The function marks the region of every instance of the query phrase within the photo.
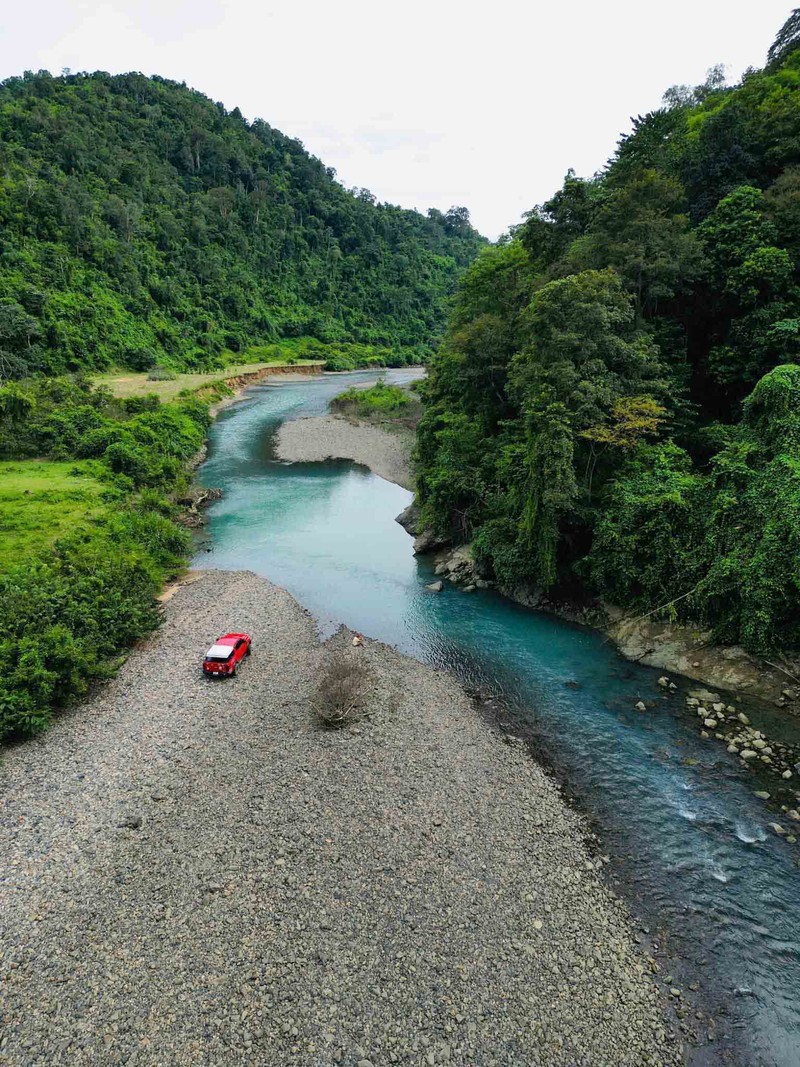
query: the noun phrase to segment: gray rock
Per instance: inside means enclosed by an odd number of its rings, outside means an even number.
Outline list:
[[[136,813],[126,813],[120,820],[117,825],[120,828],[137,829],[141,828],[143,824],[143,820],[142,816]]]
[[[436,593],[439,593],[443,591],[444,585],[443,581],[439,580],[431,583],[426,584],[424,588],[429,591]]]
[[[719,701],[720,697],[718,693],[712,692],[704,688],[691,690],[690,689],[689,696],[696,698],[707,703],[712,703]]]
[[[420,532],[418,527],[419,523],[420,511],[416,501],[411,501],[413,502],[396,517],[395,521],[405,529],[410,535],[416,535]]]

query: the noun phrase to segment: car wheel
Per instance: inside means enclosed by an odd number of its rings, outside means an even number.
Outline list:
[[[247,648],[245,655],[250,656],[252,648],[251,643]]]

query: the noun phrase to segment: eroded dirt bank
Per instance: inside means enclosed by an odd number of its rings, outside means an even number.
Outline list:
[[[577,823],[552,782],[518,747],[503,744],[452,678],[369,641],[362,651],[375,676],[370,718],[355,729],[323,733],[314,724],[308,704],[326,650],[317,643],[314,623],[289,595],[250,573],[208,572],[178,590],[167,604],[164,630],[133,653],[116,679],[37,740],[7,751],[1,769],[3,1061],[9,1065],[58,1064],[416,1064],[668,1065],[678,1061],[645,958],[636,946],[626,911],[601,882]],[[254,636],[254,654],[230,682],[206,682],[197,670],[203,650],[219,631],[242,627]]]

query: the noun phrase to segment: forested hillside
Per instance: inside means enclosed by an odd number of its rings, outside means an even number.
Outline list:
[[[82,74],[56,78],[42,72],[9,79],[0,86],[0,378],[122,366],[143,370],[159,363],[178,369],[209,367],[224,349],[240,351],[250,344],[301,336],[405,349],[404,359],[424,354],[444,327],[447,300],[459,274],[484,242],[470,225],[465,209],[419,213],[380,203],[366,190],[348,192],[335,181],[334,172],[260,118],[251,123],[185,86],[139,75]]]
[[[661,110],[637,118],[604,171],[586,181],[568,173],[562,188],[504,240],[481,254],[461,285],[450,327],[427,386],[428,408],[419,431],[419,491],[427,522],[456,539],[473,540],[480,559],[501,581],[570,593],[586,591],[644,613],[659,608],[712,627],[717,639],[760,652],[800,645],[800,205],[800,13],[796,10],[774,45],[765,69],[748,71],[740,85],[726,88],[717,70],[702,87],[671,89]]]

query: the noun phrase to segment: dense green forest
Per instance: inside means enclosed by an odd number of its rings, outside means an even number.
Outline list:
[[[444,328],[447,303],[459,274],[485,242],[471,226],[465,208],[420,213],[377,202],[367,189],[347,191],[335,179],[335,172],[260,118],[251,123],[183,85],[138,74],[111,76],[102,72],[55,77],[43,71],[9,79],[0,85],[0,379],[100,369],[118,365],[144,371],[159,363],[175,369],[204,369],[218,365],[220,353],[295,337],[392,349],[407,360],[423,358]]]
[[[727,87],[717,69],[700,88],[676,87],[665,95],[663,108],[637,118],[603,171],[586,181],[569,172],[561,188],[497,245],[483,251],[461,284],[446,339],[432,365],[418,441],[419,495],[427,522],[454,539],[472,540],[481,563],[507,586],[525,584],[566,596],[589,593],[638,612],[662,611],[711,627],[717,639],[763,653],[800,645],[800,9],[785,24],[762,70],[748,70],[739,85]]]

